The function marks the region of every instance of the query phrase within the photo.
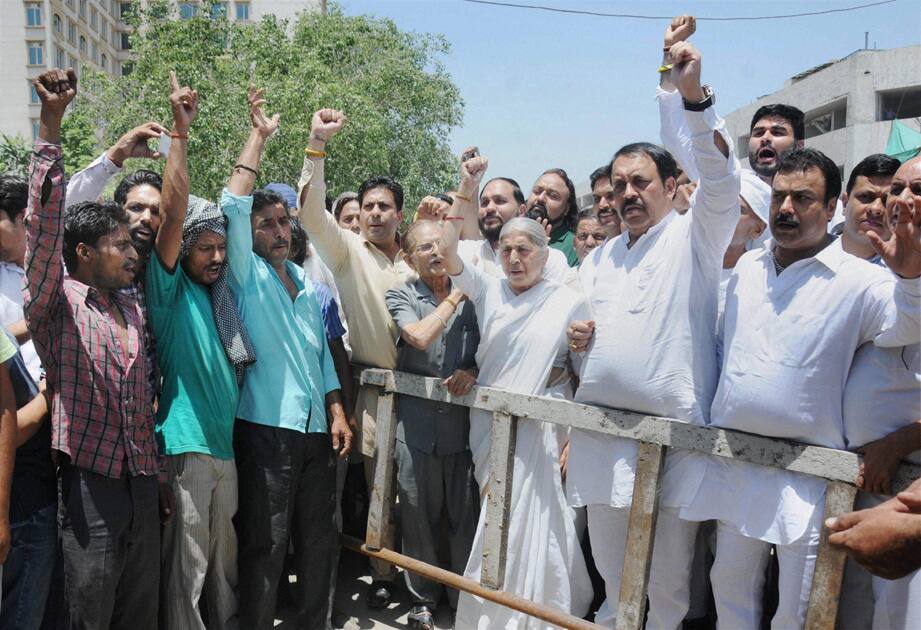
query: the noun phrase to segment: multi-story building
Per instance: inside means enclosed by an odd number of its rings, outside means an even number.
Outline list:
[[[736,140],[743,166],[748,165],[746,155],[751,119],[757,109],[765,104],[784,103],[799,107],[805,114],[805,144],[828,155],[845,175],[868,154],[884,152],[893,120],[898,120],[915,129],[921,129],[921,44],[902,48],[883,50],[861,49],[843,58],[807,70],[788,79],[782,89],[759,98],[725,116],[728,130]]]
[[[0,83],[5,89],[4,99],[0,99],[0,133],[34,138],[37,133],[40,104],[31,82],[46,69],[54,67],[73,67],[78,73],[87,66],[116,75],[123,72],[130,53],[128,28],[122,16],[132,9],[133,0],[4,0],[0,22]],[[218,8],[233,20],[243,22],[256,21],[268,13],[289,19],[301,11],[326,7],[324,0],[234,0],[220,3]],[[201,9],[200,1],[177,2],[180,18],[189,18]]]

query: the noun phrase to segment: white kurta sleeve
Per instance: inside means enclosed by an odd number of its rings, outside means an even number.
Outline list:
[[[695,182],[700,178],[693,153],[691,136],[685,115],[682,97],[677,90],[667,91],[658,86],[656,93],[656,98],[659,106],[660,124],[660,137],[664,146],[672,155],[681,167],[687,174],[690,180]]]
[[[122,169],[117,166],[103,153],[86,167],[72,176],[68,182],[66,194],[67,204],[71,205],[80,202],[95,201],[100,198],[111,177],[119,173]]]
[[[910,279],[898,278],[895,283],[873,284],[868,295],[873,301],[865,311],[867,315],[864,330],[863,341],[872,340],[877,347],[898,347],[918,343],[921,339],[921,278]]]
[[[701,112],[684,111],[692,142],[693,158],[699,172],[699,184],[690,210],[692,219],[692,242],[695,256],[721,260],[729,244],[740,215],[740,176],[741,168],[736,156],[733,142],[726,130],[724,122],[712,106]],[[714,142],[714,132],[719,133],[728,146],[729,156],[724,156]]]

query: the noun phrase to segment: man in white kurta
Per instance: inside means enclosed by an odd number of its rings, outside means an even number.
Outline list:
[[[712,96],[706,99],[699,82],[700,57],[691,44],[681,43],[673,47],[675,81],[683,97],[700,183],[691,211],[681,216],[672,209],[676,166],[666,150],[649,144],[629,145],[616,153],[612,168],[612,184],[625,231],[591,253],[580,266],[580,279],[594,316],[593,337],[581,364],[576,401],[670,417],[705,425],[717,380],[716,337],[717,299],[723,256],[739,216],[740,168],[723,123],[712,107]],[[572,431],[566,490],[572,507],[588,506],[588,523],[595,562],[606,584],[607,598],[596,616],[596,623],[614,626],[626,540],[626,526],[632,498],[637,452],[636,442],[575,430]],[[688,498],[683,491],[689,481],[691,452],[672,451],[668,456],[649,586],[650,607],[647,628],[679,628],[688,608],[688,579],[697,524],[679,520],[677,510]],[[570,335],[572,349],[580,351],[585,341]],[[655,166],[647,171],[640,167],[645,159]],[[584,327],[585,322],[574,322],[569,329]]]
[[[813,149],[797,149],[784,157],[774,178],[771,217],[774,246],[749,252],[740,259],[729,282],[722,329],[723,358],[719,384],[710,413],[713,426],[839,449],[847,447],[843,429],[842,397],[854,354],[859,345],[870,342],[885,348],[917,342],[921,336],[921,250],[917,227],[897,228],[898,236],[877,246],[892,269],[905,278],[846,253],[825,231],[842,184],[835,164]],[[700,486],[680,516],[694,520],[718,519],[716,559],[711,576],[718,617],[726,628],[760,628],[762,589],[770,545],[775,544],[779,563],[779,602],[772,628],[798,628],[804,624],[824,507],[825,481],[816,477],[709,456]],[[921,222],[921,217],[901,220]]]

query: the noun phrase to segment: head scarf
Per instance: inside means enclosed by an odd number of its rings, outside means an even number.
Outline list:
[[[234,367],[238,384],[242,382],[245,368],[256,360],[252,344],[241,318],[227,280],[228,268],[225,260],[217,280],[209,288],[213,314],[219,337],[229,360]],[[182,257],[186,256],[204,231],[211,231],[226,238],[226,219],[217,204],[190,194],[188,208],[183,225],[182,243],[180,252]]]
[[[769,224],[770,207],[772,191],[770,186],[762,181],[756,173],[747,169],[742,169],[741,174],[741,186],[740,195],[748,204],[756,215],[767,225]]]

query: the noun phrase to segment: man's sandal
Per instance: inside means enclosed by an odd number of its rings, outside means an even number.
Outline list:
[[[414,605],[411,612],[408,616],[409,628],[412,630],[435,630],[435,626],[432,612],[427,605]]]

